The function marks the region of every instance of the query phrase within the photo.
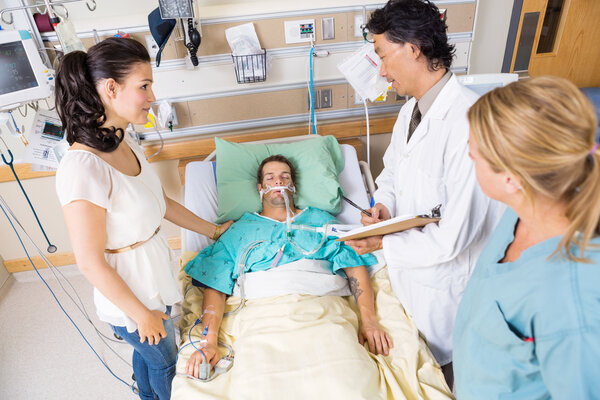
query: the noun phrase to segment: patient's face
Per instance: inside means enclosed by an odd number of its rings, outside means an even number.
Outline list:
[[[266,163],[263,167],[263,183],[258,185],[259,192],[264,187],[269,187],[293,185],[295,184],[292,180],[289,166],[285,163],[275,161]],[[282,194],[277,191],[272,191],[265,194],[263,198],[263,202],[267,202],[273,205],[286,205]],[[288,196],[291,204],[293,204],[293,193],[288,191]]]

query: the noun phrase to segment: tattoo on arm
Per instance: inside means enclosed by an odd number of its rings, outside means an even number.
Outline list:
[[[363,292],[363,290],[359,288],[359,280],[353,277],[349,277],[349,283],[350,289],[352,294],[355,298],[357,300]]]

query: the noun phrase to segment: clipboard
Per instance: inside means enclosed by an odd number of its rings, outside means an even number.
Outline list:
[[[354,229],[341,235],[336,241],[342,241],[367,238],[371,236],[384,235],[403,231],[417,227],[421,227],[431,223],[435,223],[440,221],[441,217],[423,216],[400,216],[374,224]]]

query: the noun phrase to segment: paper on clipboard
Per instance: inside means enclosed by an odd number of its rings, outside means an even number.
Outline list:
[[[441,218],[433,217],[398,216],[378,223],[354,229],[341,235],[336,241],[342,241],[367,238],[371,236],[384,235],[392,233],[399,232],[417,227],[421,227],[431,223],[437,222],[441,220]]]

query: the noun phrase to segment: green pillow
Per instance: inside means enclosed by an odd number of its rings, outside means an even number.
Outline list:
[[[297,191],[295,197],[295,203],[298,208],[315,207],[336,215],[341,211],[341,196],[343,192],[338,180],[338,174],[344,169],[344,162],[339,144],[333,136],[317,137],[286,144],[244,144],[234,143],[215,137],[217,156],[216,170],[218,201],[218,214],[217,223],[238,219],[246,212],[257,212],[262,210],[262,206],[257,188],[256,176],[258,168],[262,160],[272,155],[281,154],[290,160],[296,169],[296,179]]]

